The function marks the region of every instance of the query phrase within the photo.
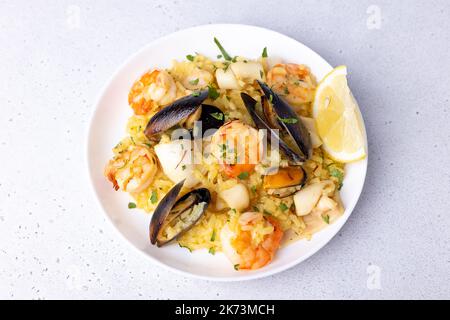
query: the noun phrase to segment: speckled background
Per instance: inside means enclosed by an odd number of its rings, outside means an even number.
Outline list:
[[[64,298],[157,298],[161,299],[192,298],[450,298],[450,110],[450,56],[450,3],[445,1],[312,1],[109,1],[0,1],[0,298],[26,298],[41,299]],[[217,22],[244,23],[267,27],[294,37],[318,52],[333,65],[346,64],[351,72],[350,85],[361,107],[368,131],[370,152],[369,169],[365,188],[354,213],[339,234],[321,251],[300,265],[275,276],[245,283],[215,283],[181,277],[151,264],[122,241],[103,216],[89,188],[85,162],[86,129],[97,93],[116,68],[130,55],[149,42],[161,36],[186,27]]]

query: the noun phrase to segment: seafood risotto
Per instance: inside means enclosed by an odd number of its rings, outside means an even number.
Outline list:
[[[104,173],[115,189],[128,192],[134,200],[127,205],[129,209],[140,208],[152,214],[149,233],[151,243],[160,247],[176,241],[180,246],[189,250],[206,249],[212,255],[223,251],[236,270],[258,269],[269,263],[281,246],[300,239],[307,239],[339,218],[345,211],[338,195],[344,176],[344,165],[333,160],[323,151],[321,139],[317,132],[311,109],[316,88],[316,80],[307,66],[281,61],[272,62],[265,47],[261,56],[256,59],[229,55],[218,40],[214,39],[221,52],[215,61],[200,54],[186,56],[186,61],[174,61],[169,69],[153,69],[145,73],[133,85],[129,93],[128,102],[134,112],[127,124],[127,136],[113,148],[114,157],[107,164]]]

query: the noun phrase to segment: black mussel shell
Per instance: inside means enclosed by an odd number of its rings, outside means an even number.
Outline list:
[[[224,125],[225,120],[225,116],[221,109],[215,106],[206,104],[202,104],[201,109],[202,107],[201,114],[199,121],[201,121],[201,131],[202,137],[206,137],[214,133],[213,129],[217,129]],[[199,127],[194,127],[193,132],[193,136],[198,135],[199,131]]]
[[[277,116],[279,124],[291,137],[295,142],[303,154],[303,157],[307,159],[311,155],[312,151],[312,146],[310,137],[309,133],[307,129],[303,124],[301,120],[291,106],[288,104],[263,82],[259,81],[258,82],[266,97],[272,104],[274,110]]]
[[[269,139],[274,138],[278,140],[279,146],[292,164],[297,165],[303,163],[306,159],[303,153],[296,152],[284,142],[277,132],[273,130],[273,128],[268,125],[265,119],[262,118],[257,112],[255,107],[257,102],[252,97],[245,93],[241,93],[241,97],[244,103],[244,104],[258,129],[264,129],[268,132],[272,133],[268,137]]]
[[[144,132],[147,137],[151,140],[153,140],[154,136],[171,128],[178,124],[187,118],[197,110],[205,99],[208,97],[208,90],[204,90],[189,95],[179,99],[164,108],[158,112],[150,119]]]
[[[184,195],[177,200],[178,195],[185,181],[183,180],[172,188],[168,193],[161,201],[158,205],[152,217],[150,225],[150,240],[152,244],[155,244],[160,247],[178,238],[194,226],[204,214],[211,200],[211,196],[209,190],[205,188],[196,189]],[[171,225],[173,226],[177,225],[179,229],[179,222],[181,222],[181,229],[169,238],[163,236],[163,232],[166,227]]]

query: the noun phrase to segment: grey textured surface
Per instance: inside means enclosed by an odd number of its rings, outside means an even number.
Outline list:
[[[450,5],[448,1],[284,1],[271,5],[261,1],[0,1],[0,164],[0,298],[299,298],[450,298],[450,125],[450,57]],[[354,213],[337,237],[318,253],[300,265],[273,277],[244,283],[217,283],[183,278],[155,266],[137,254],[117,236],[100,212],[89,189],[84,157],[86,130],[96,94],[119,64],[142,46],[161,36],[186,27],[217,22],[242,23],[267,27],[296,38],[319,53],[333,65],[346,64],[351,71],[350,84],[362,110],[368,132],[370,153],[369,168],[365,189]],[[381,14],[381,29],[370,29],[366,23],[378,8]],[[79,27],[73,15],[79,10]]]

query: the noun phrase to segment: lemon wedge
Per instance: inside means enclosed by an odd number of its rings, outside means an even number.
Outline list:
[[[319,84],[316,91],[313,106],[313,116],[316,122],[318,132],[323,142],[323,147],[326,153],[336,161],[344,163],[352,162],[362,159],[366,156],[365,137],[363,129],[362,120],[358,105],[351,92],[348,86],[347,79],[347,68],[344,66],[339,66],[329,73]]]

